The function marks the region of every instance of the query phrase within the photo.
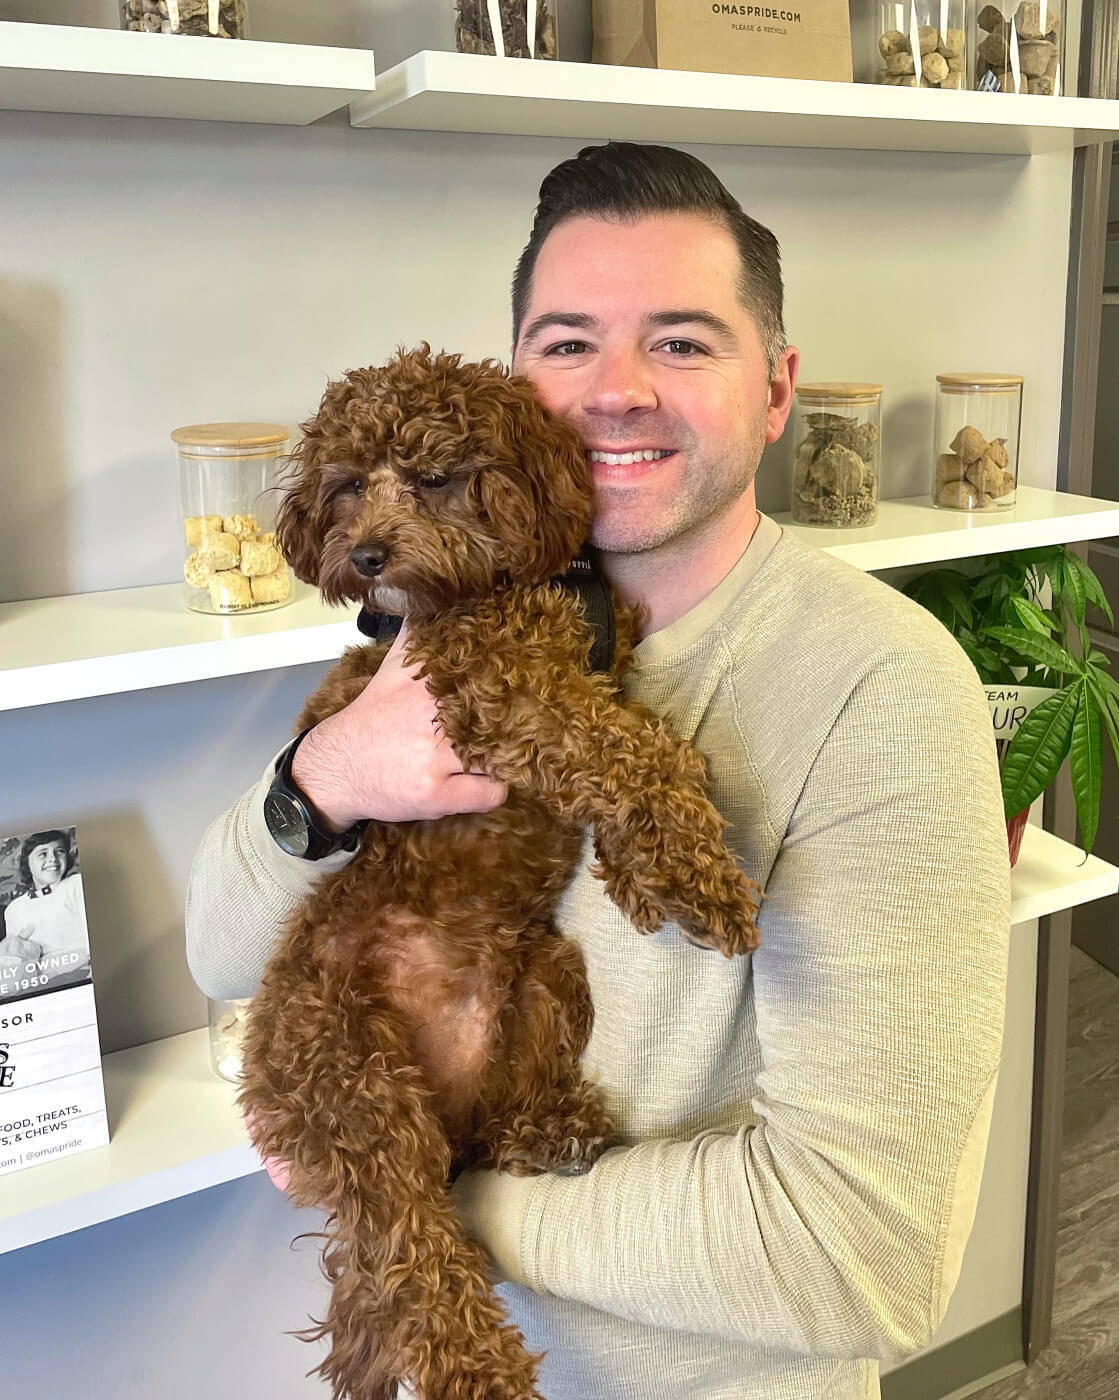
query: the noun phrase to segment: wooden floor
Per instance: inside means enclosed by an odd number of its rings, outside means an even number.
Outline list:
[[[1052,1343],[1027,1370],[976,1393],[977,1400],[1119,1400],[1119,980],[1073,946],[1069,1003],[1068,1051],[1059,1226]]]

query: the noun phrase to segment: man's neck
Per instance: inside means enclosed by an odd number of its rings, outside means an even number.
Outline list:
[[[719,517],[656,549],[636,554],[600,554],[602,571],[628,602],[644,604],[647,615],[641,634],[642,638],[667,627],[702,601],[728,574],[749,546],[760,519],[751,490]]]

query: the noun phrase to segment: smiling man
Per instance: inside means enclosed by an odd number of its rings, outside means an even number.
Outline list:
[[[511,1317],[543,1359],[540,1388],[548,1400],[863,1400],[878,1395],[879,1360],[898,1361],[931,1342],[954,1289],[975,1210],[1001,1050],[1009,921],[1009,871],[996,758],[983,690],[963,651],[933,617],[885,584],[816,550],[756,508],[754,482],[764,444],[781,437],[790,407],[798,356],[784,341],[779,247],[699,160],[669,148],[611,143],[586,149],[548,174],[513,288],[514,366],[583,437],[594,478],[598,561],[622,593],[649,611],[627,688],[707,755],[713,796],[744,870],[765,888],[756,954],[729,961],[690,944],[671,926],[642,939],[606,897],[589,849],[559,908],[559,928],[583,948],[596,1014],[584,1069],[602,1085],[623,1139],[582,1178],[466,1173],[455,1186],[463,1220],[490,1253]],[[400,821],[493,807],[506,797],[500,783],[463,771],[436,728],[434,705],[395,647],[362,695],[307,735],[291,774],[334,831],[358,815]],[[251,996],[282,918],[317,874],[271,841],[261,813],[278,758],[259,783],[206,832],[192,872],[187,918],[188,955],[197,983],[213,997]],[[338,850],[317,867],[333,869],[352,857]]]

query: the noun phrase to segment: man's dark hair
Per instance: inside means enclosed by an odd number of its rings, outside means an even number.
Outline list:
[[[782,314],[783,298],[779,245],[772,232],[748,216],[711,170],[697,158],[677,149],[657,145],[611,142],[583,148],[577,156],[556,166],[543,180],[530,238],[518,262],[512,286],[513,346],[517,346],[529,298],[536,261],[545,239],[560,222],[571,217],[590,216],[632,221],[644,216],[666,213],[696,213],[727,229],[737,244],[741,265],[739,297],[758,327],[771,379],[786,345]]]

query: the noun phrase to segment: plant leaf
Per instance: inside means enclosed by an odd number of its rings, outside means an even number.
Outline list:
[[[1087,598],[1083,579],[1071,561],[1075,556],[1067,552],[1061,571],[1061,588],[1054,585],[1056,594],[1062,604],[1066,604],[1071,599],[1071,610],[1078,626],[1082,628],[1085,624]]]
[[[1102,732],[1100,706],[1095,693],[1085,680],[1079,683],[1080,696],[1072,730],[1070,752],[1070,770],[1084,852],[1090,853],[1098,830],[1102,777]]]
[[[974,608],[966,590],[958,577],[952,577],[947,572],[943,582],[943,591],[946,598],[952,606],[956,615],[964,625],[970,627],[974,626]]]
[[[1114,627],[1115,619],[1109,602],[1097,577],[1090,567],[1077,555],[1067,550],[1067,558],[1071,571],[1075,571],[1083,586],[1088,600],[1100,609]]]
[[[1068,651],[1051,640],[1024,629],[996,625],[983,629],[986,634],[994,637],[1030,659],[1038,662],[1049,669],[1065,675],[1078,676],[1083,673],[1083,665]]]
[[[1015,596],[1010,599],[1011,605],[1017,615],[1019,620],[1026,628],[1039,634],[1048,637],[1052,630],[1054,625],[1043,610],[1033,601],[1021,597]]]
[[[1022,722],[1012,741],[1002,768],[1002,785],[1005,814],[1008,819],[1031,804],[1055,777],[1069,751],[1073,723],[1078,705],[1080,685],[1064,688],[1040,703]]]

